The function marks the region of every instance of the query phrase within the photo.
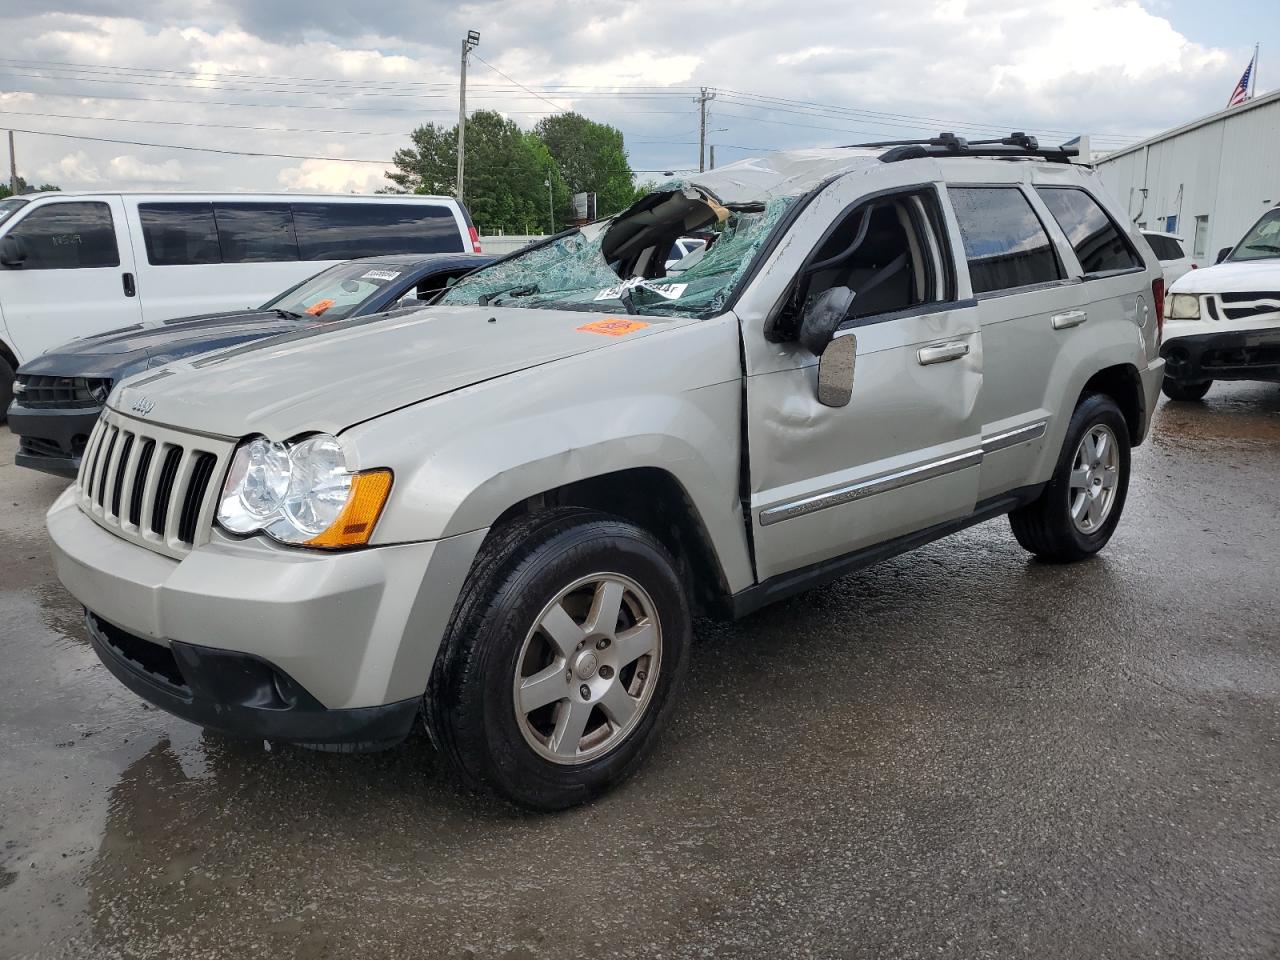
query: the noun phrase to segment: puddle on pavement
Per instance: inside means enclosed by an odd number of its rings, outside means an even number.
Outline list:
[[[1265,383],[1245,383],[1241,384],[1214,384],[1204,402],[1162,402],[1152,428],[1152,439],[1160,447],[1198,449],[1232,447],[1280,446],[1280,385]]]

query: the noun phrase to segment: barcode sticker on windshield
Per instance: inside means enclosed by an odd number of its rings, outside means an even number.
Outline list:
[[[401,272],[397,271],[373,269],[368,271],[362,275],[361,279],[366,279],[388,281],[394,280],[400,276]]]
[[[617,285],[603,289],[595,296],[594,300],[618,299],[624,291],[641,287],[656,293],[667,299],[678,299],[688,287],[688,283],[659,283],[641,278],[631,278]]]

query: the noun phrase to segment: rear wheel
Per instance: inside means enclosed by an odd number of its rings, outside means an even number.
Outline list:
[[[6,422],[8,409],[13,398],[13,390],[15,375],[14,369],[3,356],[0,356],[0,425]]]
[[[1069,562],[1084,559],[1103,549],[1119,522],[1126,497],[1130,466],[1130,442],[1126,421],[1112,397],[1094,394],[1083,399],[1074,411],[1054,474],[1036,501],[1009,514],[1011,527],[1019,544],[1042,559],[1057,562]]]
[[[473,566],[433,672],[424,712],[432,738],[472,785],[496,792],[519,805],[552,811],[581,803],[617,783],[635,769],[652,746],[673,702],[673,695],[686,668],[691,622],[683,589],[667,550],[643,529],[604,514],[569,507],[520,519],[490,536]]]
[[[1174,380],[1167,377],[1162,382],[1162,391],[1170,400],[1179,401],[1199,401],[1206,395],[1212,384],[1213,380],[1191,381],[1184,381]]]

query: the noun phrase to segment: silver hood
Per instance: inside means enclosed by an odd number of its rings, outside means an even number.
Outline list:
[[[124,414],[184,430],[235,438],[258,433],[280,441],[305,431],[337,432],[373,417],[474,384],[567,357],[615,345],[695,321],[664,317],[622,318],[637,328],[619,337],[580,328],[609,319],[597,313],[500,307],[434,306],[372,324],[365,317],[167,365],[121,382],[107,404]]]

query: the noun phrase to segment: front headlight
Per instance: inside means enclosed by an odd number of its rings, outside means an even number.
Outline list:
[[[1168,315],[1170,320],[1192,320],[1200,318],[1200,303],[1197,295],[1175,293],[1170,295],[1170,301]]]
[[[388,469],[352,473],[346,469],[341,443],[330,435],[316,435],[288,444],[257,438],[241,445],[235,454],[219,502],[217,521],[229,532],[243,535],[261,532],[285,544],[332,548],[362,545],[368,541],[390,491],[392,476]]]

